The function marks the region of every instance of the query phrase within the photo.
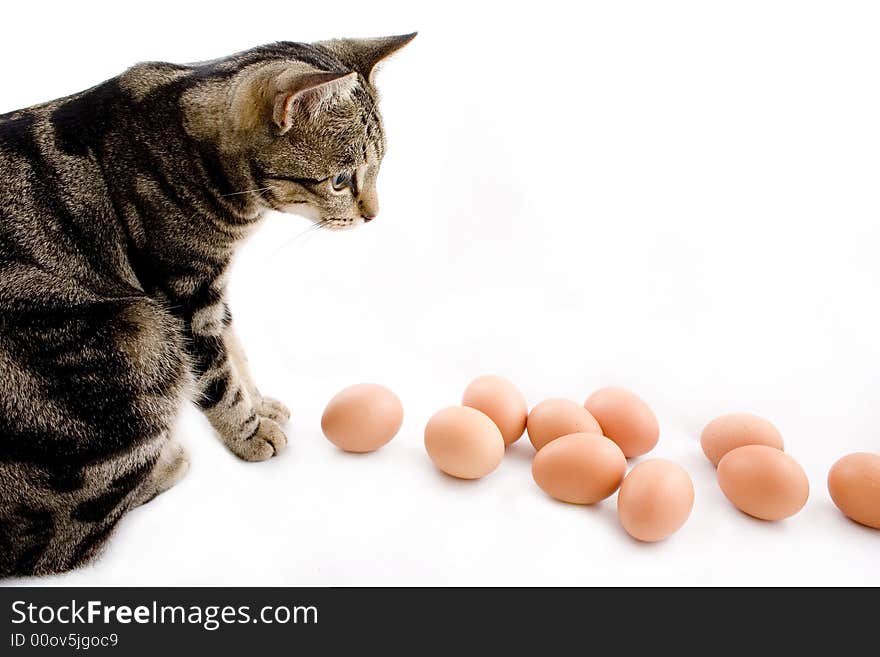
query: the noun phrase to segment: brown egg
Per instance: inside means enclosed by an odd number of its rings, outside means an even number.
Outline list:
[[[390,441],[400,429],[403,419],[403,409],[400,399],[386,387],[376,384],[366,383],[348,387],[334,396],[326,406],[321,422],[323,433],[335,445],[344,451],[361,453],[376,450]]]
[[[779,520],[794,515],[805,505],[809,495],[809,482],[801,466],[789,455],[775,448],[764,445],[747,445],[730,451],[719,462],[717,472],[718,482],[725,496],[740,510],[747,514],[763,520]]]
[[[618,494],[618,514],[621,524],[629,534],[640,541],[651,542],[663,540],[682,527],[690,515],[694,500],[694,488],[689,474],[678,464],[662,459],[652,459],[636,465],[624,479]]]
[[[720,416],[711,421],[703,430],[701,437],[701,446],[706,456],[716,467],[723,456],[730,451],[739,447],[755,444],[764,445],[780,450],[784,450],[783,438],[775,426],[769,421],[758,416],[746,413],[734,413]]]
[[[510,445],[517,441],[522,435],[525,430],[528,412],[527,402],[524,396],[510,381],[498,376],[487,375],[479,377],[470,383],[464,393],[461,404],[481,411],[492,419],[501,431],[505,444]]]
[[[880,455],[868,453],[855,453],[843,457],[832,466],[828,476],[828,489],[834,503],[845,515],[854,521],[871,528],[880,529]]]
[[[429,456],[438,468],[449,475],[464,479],[477,479],[489,474],[499,465],[504,455],[505,445],[500,431],[493,421],[485,414],[473,408],[461,406],[444,408],[430,418],[425,429],[424,443]]]
[[[570,400],[557,398],[551,398],[538,403],[530,412],[527,419],[527,430],[529,438],[536,450],[540,450],[544,445],[561,436],[576,433],[602,433],[601,427],[592,415],[585,408]]]
[[[659,426],[655,414],[642,399],[630,391],[615,387],[606,387],[595,392],[587,398],[584,405],[601,426],[603,434],[615,442],[621,449],[626,457],[630,458],[646,454],[657,444],[659,436]]]
[[[577,504],[593,504],[610,496],[618,489],[626,471],[626,459],[618,446],[607,438],[598,434],[577,433],[560,437],[547,444],[535,455],[532,466],[533,478],[540,488],[553,497],[562,501]]]

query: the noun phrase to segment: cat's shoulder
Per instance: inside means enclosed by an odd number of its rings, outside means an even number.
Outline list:
[[[191,75],[193,70],[191,66],[176,64],[165,62],[152,61],[137,63],[126,70],[116,79],[121,90],[128,93],[136,100],[141,100],[161,88],[172,84]]]

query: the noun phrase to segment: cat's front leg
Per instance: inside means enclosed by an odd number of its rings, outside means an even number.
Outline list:
[[[190,322],[190,343],[200,392],[198,404],[227,447],[240,458],[251,461],[267,460],[284,449],[287,443],[287,438],[279,423],[289,415],[286,410],[282,413],[273,408],[273,416],[266,413],[267,404],[250,378],[243,355],[231,329],[231,319],[225,305],[219,301],[214,307],[204,308],[192,314]]]
[[[227,325],[224,335],[224,339],[227,350],[244,384],[250,392],[251,396],[258,408],[260,414],[280,424],[286,423],[290,418],[291,413],[283,403],[275,399],[261,395],[253,380],[247,358],[240,340],[234,328],[228,308],[225,316]]]

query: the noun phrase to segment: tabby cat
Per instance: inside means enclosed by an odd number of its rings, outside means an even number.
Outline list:
[[[290,414],[282,403],[262,395],[252,381],[225,297],[228,266],[238,245],[270,210],[301,213],[326,228],[341,229],[372,220],[378,212],[376,178],[386,145],[373,81],[376,64],[411,41],[415,34],[375,39],[348,39],[306,44],[282,42],[198,64],[143,63],[83,93],[0,116],[0,576],[40,575],[70,570],[95,556],[124,514],[173,486],[188,470],[188,456],[169,431],[185,399],[195,400],[232,453],[248,461],[267,460],[284,449],[287,439],[282,427]]]

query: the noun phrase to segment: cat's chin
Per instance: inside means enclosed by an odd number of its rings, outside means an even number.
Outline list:
[[[322,223],[322,228],[333,231],[345,231],[354,229],[366,223],[363,219],[352,219],[350,220],[330,220]],[[321,223],[320,221],[315,223]]]

